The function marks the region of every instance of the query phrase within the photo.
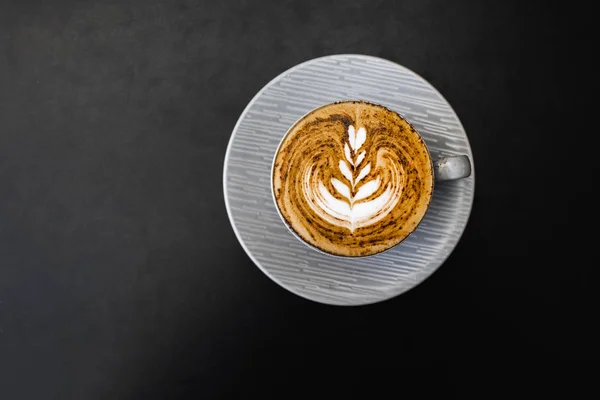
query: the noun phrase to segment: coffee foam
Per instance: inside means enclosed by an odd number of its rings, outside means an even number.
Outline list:
[[[289,225],[302,239],[326,252],[338,255],[354,256],[374,254],[392,246],[406,237],[420,221],[426,210],[431,194],[433,182],[430,157],[424,143],[408,123],[395,113],[383,107],[362,102],[343,102],[322,107],[303,118],[292,127],[282,142],[274,164],[273,187],[278,208]]]
[[[372,169],[389,168],[392,172],[390,181],[382,184],[382,177],[378,175],[370,175],[371,169],[371,162],[363,162],[367,151],[359,151],[366,140],[366,130],[363,126],[356,131],[351,124],[348,129],[349,142],[345,143],[344,148],[345,159],[339,160],[339,169],[344,179],[340,180],[336,177],[332,177],[330,182],[336,193],[332,193],[318,177],[313,171],[317,169],[314,164],[307,165],[302,184],[303,193],[311,210],[325,220],[333,225],[348,229],[352,233],[358,228],[371,225],[384,218],[398,203],[403,186],[401,166],[394,163],[385,162],[386,157],[375,157],[383,161]],[[338,199],[340,194],[344,200]]]

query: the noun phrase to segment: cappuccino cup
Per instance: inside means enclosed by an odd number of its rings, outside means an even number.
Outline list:
[[[471,162],[466,154],[433,160],[424,140],[412,125],[398,113],[384,106],[364,101],[342,101],[324,105],[306,114],[291,127],[280,142],[273,162],[271,175],[273,200],[284,223],[295,236],[314,249],[334,256],[351,257],[371,256],[388,250],[402,242],[416,229],[428,210],[434,191],[435,182],[468,178],[471,174]]]

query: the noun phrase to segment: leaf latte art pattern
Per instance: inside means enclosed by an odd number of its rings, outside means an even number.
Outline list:
[[[411,233],[425,214],[433,188],[433,176],[431,159],[423,141],[410,124],[395,112],[381,106],[359,101],[350,101],[326,105],[311,112],[294,124],[282,140],[273,163],[273,193],[277,207],[286,225],[302,240],[330,254],[349,256],[360,256],[376,254],[398,243]]]
[[[304,178],[303,189],[305,195],[317,215],[333,224],[343,226],[353,232],[357,228],[373,224],[384,218],[398,203],[402,189],[401,179],[401,166],[391,165],[392,171],[392,181],[386,183],[384,191],[377,196],[373,197],[382,184],[381,177],[378,176],[371,180],[364,179],[371,171],[371,163],[365,162],[366,150],[361,149],[366,140],[367,131],[363,126],[357,130],[351,124],[348,128],[348,140],[344,145],[344,159],[339,159],[339,169],[346,182],[335,177],[331,177],[331,184],[344,200],[337,199],[320,180],[316,193],[312,184],[313,168],[308,168]]]

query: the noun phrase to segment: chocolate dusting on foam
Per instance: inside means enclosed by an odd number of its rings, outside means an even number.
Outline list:
[[[384,107],[362,102],[340,102],[319,108],[306,116],[293,126],[281,143],[273,168],[273,186],[277,207],[292,230],[311,245],[331,254],[349,256],[371,255],[387,249],[403,240],[422,219],[429,203],[433,187],[433,177],[431,160],[424,143],[410,124],[394,112]]]

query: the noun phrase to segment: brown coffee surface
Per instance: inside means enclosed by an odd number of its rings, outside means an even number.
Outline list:
[[[372,255],[390,248],[405,239],[417,226],[426,212],[433,191],[433,178],[431,157],[423,141],[410,124],[396,113],[382,106],[359,101],[330,104],[317,109],[301,119],[290,129],[280,145],[273,167],[273,190],[278,209],[288,225],[299,237],[324,252],[344,256],[361,256]]]

